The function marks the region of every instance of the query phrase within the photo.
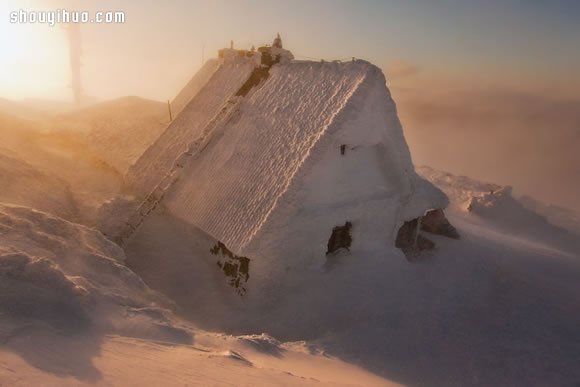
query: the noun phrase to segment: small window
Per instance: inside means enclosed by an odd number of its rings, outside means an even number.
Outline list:
[[[333,228],[332,233],[327,246],[328,248],[326,254],[328,255],[333,253],[343,248],[349,250],[352,243],[352,237],[351,235],[352,223],[348,221],[342,226],[337,226]]]

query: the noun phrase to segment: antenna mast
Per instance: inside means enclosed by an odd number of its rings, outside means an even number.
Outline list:
[[[73,93],[73,98],[76,105],[80,105],[82,96],[81,73],[81,39],[80,24],[76,23],[70,23],[67,25],[67,29],[69,40],[69,52],[71,72],[71,86]]]

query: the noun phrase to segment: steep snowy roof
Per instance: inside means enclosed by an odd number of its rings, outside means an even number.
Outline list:
[[[342,122],[356,116],[363,107],[359,98],[356,106],[349,103],[356,92],[363,94],[378,84],[388,95],[383,74],[378,68],[364,61],[344,63],[295,62],[272,67],[268,78],[263,85],[241,101],[237,111],[216,129],[208,146],[186,166],[163,202],[173,214],[198,227],[225,243],[235,251],[241,251],[264,226],[280,198],[290,187],[296,175],[324,135],[331,131],[340,113]],[[384,167],[402,171],[415,177],[408,149],[401,131],[393,104],[390,99],[379,101],[382,114],[374,121],[357,121],[365,127],[356,128],[355,144],[387,144],[385,149],[392,150],[391,164]],[[410,190],[405,185],[400,191]],[[370,164],[369,168],[382,168]]]
[[[255,66],[252,59],[241,58],[235,61],[221,62],[217,69],[213,69],[214,62],[208,63],[189,83],[190,87],[186,87],[181,95],[177,97],[178,102],[188,98],[192,98],[180,113],[157,140],[137,161],[128,172],[127,181],[135,188],[143,193],[149,193],[159,182],[165,173],[170,170],[177,157],[186,150],[193,141],[201,135],[206,126],[228,100],[241,86],[247,79]],[[190,97],[191,93],[196,95]]]

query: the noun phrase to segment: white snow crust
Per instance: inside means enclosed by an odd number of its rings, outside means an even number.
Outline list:
[[[380,69],[364,61],[343,63],[296,62],[273,66],[265,83],[239,102],[235,112],[227,116],[214,130],[208,146],[187,164],[167,194],[164,204],[175,216],[198,227],[224,243],[234,251],[245,253],[249,243],[260,235],[273,233],[276,225],[268,226],[269,220],[299,218],[296,222],[306,226],[310,224],[317,230],[304,229],[302,244],[306,238],[318,249],[327,241],[332,227],[348,220],[361,221],[360,235],[367,235],[372,228],[378,227],[372,235],[384,234],[384,241],[392,242],[394,228],[405,220],[422,215],[427,209],[445,207],[446,201],[444,195],[416,176],[393,102]],[[340,155],[340,144],[348,147],[345,157]],[[295,231],[290,229],[277,237],[278,241]],[[284,214],[271,217],[274,210]],[[277,208],[284,202],[285,208]]]

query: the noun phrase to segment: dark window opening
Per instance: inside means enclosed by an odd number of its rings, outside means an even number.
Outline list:
[[[344,144],[340,146],[340,151],[341,155],[344,155],[346,150],[346,144],[345,146]]]
[[[337,226],[333,228],[331,236],[328,242],[326,255],[331,254],[343,248],[349,250],[352,243],[352,237],[351,235],[352,223],[348,221],[342,226]]]
[[[236,255],[231,252],[223,243],[218,241],[210,250],[211,254],[221,257],[216,264],[223,272],[227,279],[228,284],[233,287],[240,296],[244,296],[247,291],[246,285],[249,278],[249,271],[250,259],[246,257]]]

